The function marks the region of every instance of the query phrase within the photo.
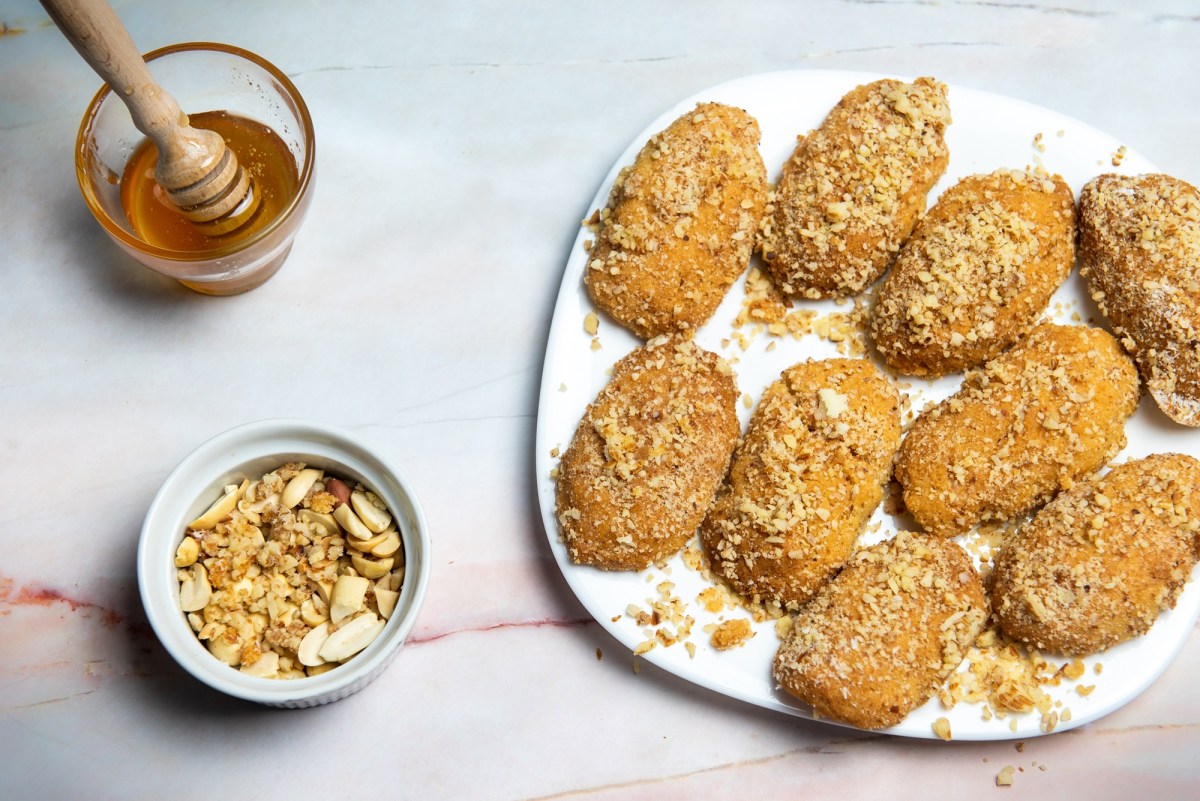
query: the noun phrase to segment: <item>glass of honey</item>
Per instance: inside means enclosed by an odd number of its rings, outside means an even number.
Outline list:
[[[175,97],[193,127],[209,129],[221,134],[251,179],[256,198],[251,211],[231,225],[194,224],[186,219],[168,202],[153,177],[157,154],[153,144],[135,127],[124,104],[105,86],[98,92],[85,113],[76,142],[76,173],[86,204],[112,240],[138,262],[203,294],[230,295],[253,289],[267,280],[283,265],[310,204],[315,168],[315,144],[312,120],[298,89],[282,72],[261,57],[237,47],[212,43],[183,43],[155,50],[144,57],[158,83]]]

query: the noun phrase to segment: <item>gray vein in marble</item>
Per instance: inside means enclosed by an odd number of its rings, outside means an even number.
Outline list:
[[[981,2],[961,2],[955,4],[976,7],[988,8],[1000,10],[1010,10],[1030,11],[1050,15],[1063,15],[1093,18],[1117,16],[1116,12],[1058,6],[1043,7],[1030,3],[1002,3],[985,0]]]
[[[1110,18],[1126,14],[1125,10],[1116,11],[1064,6],[1040,6],[1034,3],[1005,3],[992,0],[960,0],[948,3],[937,0],[841,0],[847,5],[906,6],[918,6],[938,8],[944,8],[949,5],[972,8],[983,8],[1004,11],[1009,10],[1031,12],[1048,15],[1070,16],[1088,18]],[[1154,24],[1166,22],[1200,22],[1200,15],[1170,14],[1153,14],[1143,18]],[[1129,16],[1139,16],[1134,8]]]
[[[1051,48],[1051,45],[1021,42],[977,41],[934,41],[932,42],[915,42],[893,45],[880,45],[820,51],[805,54],[803,58],[810,59],[858,53],[916,50],[939,48],[978,47],[1017,48],[1025,49],[1038,48]]]
[[[580,798],[593,794],[633,788],[657,786],[667,786],[674,782],[708,774],[718,773],[727,770],[766,765],[788,759],[797,755],[810,754],[836,756],[845,753],[835,746],[855,744],[862,742],[887,739],[885,735],[873,734],[866,734],[860,737],[831,740],[821,745],[808,746],[789,750],[756,759],[750,759],[707,767],[670,776],[639,779],[587,788],[569,790],[549,795],[530,797],[523,801],[561,801],[565,799]]]
[[[7,711],[11,711],[35,708],[72,700],[77,698],[95,693],[96,689],[92,689],[70,694],[65,696],[57,697],[20,705],[3,707]]]
[[[574,59],[554,62],[475,62],[469,61],[440,63],[367,65],[331,65],[286,73],[288,77],[294,79],[301,76],[332,72],[383,71],[397,70],[406,71],[422,71],[432,69],[488,69],[533,68],[545,67],[549,63],[561,66],[572,66],[657,63],[674,61],[686,58],[682,55],[663,56],[609,60],[584,60]]]
[[[859,0],[842,0],[843,3],[850,5],[878,5],[889,6],[912,5],[943,8],[948,5],[990,9],[1026,11],[1051,15],[1063,15],[1087,17],[1107,17],[1116,16],[1117,12],[1057,6],[1045,7],[1030,3],[1004,3],[991,0],[961,0],[957,2],[947,3],[936,0]]]
[[[1095,734],[1103,736],[1126,734],[1133,732],[1172,731],[1179,731],[1200,730],[1200,723],[1162,723],[1160,724],[1146,724],[1131,726],[1099,728],[1095,729]]]

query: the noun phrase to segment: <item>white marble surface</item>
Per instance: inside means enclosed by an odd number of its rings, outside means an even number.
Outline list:
[[[1200,635],[1193,633],[1165,675],[1131,704],[1093,725],[1024,743],[941,743],[853,733],[768,712],[704,691],[648,666],[635,675],[631,656],[585,615],[552,563],[531,487],[536,396],[549,317],[568,250],[600,180],[631,137],[667,107],[709,85],[765,70],[818,68],[927,75],[1049,106],[1107,131],[1177,176],[1200,183],[1200,11],[1194,2],[704,2],[511,3],[117,2],[116,6],[142,50],[186,40],[220,40],[262,53],[293,77],[314,112],[319,150],[316,199],[287,266],[265,286],[241,297],[216,299],[197,296],[125,259],[104,237],[79,198],[70,163],[79,115],[99,83],[31,0],[0,0],[0,276],[0,484],[9,489],[0,534],[0,772],[10,798],[200,798],[324,794],[410,798],[634,798],[924,795],[934,786],[947,797],[1193,797],[1200,782]],[[374,686],[333,706],[299,712],[266,710],[217,696],[171,663],[145,624],[134,577],[135,541],[146,506],[169,469],[201,440],[244,421],[277,416],[304,416],[347,427],[403,466],[424,503],[434,540],[433,586],[407,648]],[[1022,768],[1010,790],[993,786],[1004,764]]]

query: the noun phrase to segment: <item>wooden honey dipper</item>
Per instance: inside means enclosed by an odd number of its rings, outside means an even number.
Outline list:
[[[157,84],[123,24],[106,0],[40,0],[52,19],[79,53],[129,109],[135,127],[153,141],[158,151],[155,178],[170,202],[188,219],[214,234],[228,233],[248,221],[260,203],[251,180],[219,133],[192,127],[175,99]]]

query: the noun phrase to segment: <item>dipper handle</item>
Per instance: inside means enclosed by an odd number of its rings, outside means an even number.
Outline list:
[[[156,179],[171,201],[186,216],[196,222],[211,222],[238,210],[235,216],[240,220],[254,197],[247,173],[242,169],[221,136],[211,131],[193,128],[175,99],[158,85],[127,31],[110,5],[104,0],[40,0],[50,17],[85,60],[128,107],[135,127],[152,140],[158,149]]]
[[[124,102],[129,109],[136,127],[150,138],[161,148],[172,129],[188,125],[188,120],[173,97],[158,86],[128,32],[110,5],[102,0],[40,0],[51,18],[84,59]]]

